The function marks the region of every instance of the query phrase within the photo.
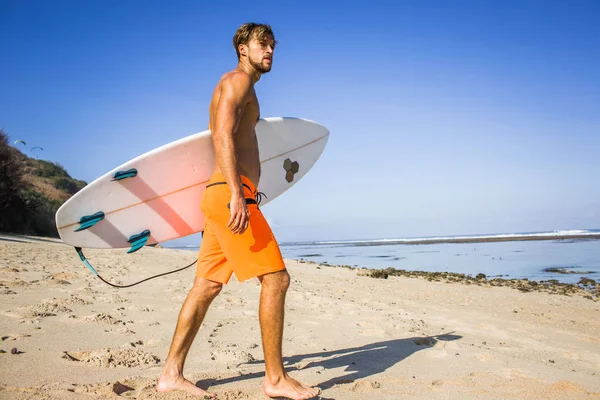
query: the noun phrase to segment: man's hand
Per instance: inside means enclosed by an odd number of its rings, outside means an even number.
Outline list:
[[[228,223],[228,228],[235,234],[243,234],[248,227],[249,219],[249,213],[245,199],[242,192],[242,194],[233,194],[231,198],[230,207],[230,211],[231,215],[230,219]]]

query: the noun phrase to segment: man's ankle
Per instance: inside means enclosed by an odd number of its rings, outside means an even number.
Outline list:
[[[266,374],[265,378],[265,382],[270,385],[273,386],[277,386],[281,381],[285,379],[285,372],[280,372],[278,373],[274,373]]]
[[[183,372],[179,369],[177,365],[167,364],[166,364],[163,370],[163,375],[174,377],[183,376]]]

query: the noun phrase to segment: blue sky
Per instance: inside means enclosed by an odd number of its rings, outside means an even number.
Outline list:
[[[247,21],[271,23],[279,42],[272,71],[256,85],[263,116],[295,116],[316,120],[330,129],[330,140],[320,160],[304,179],[263,209],[280,241],[425,236],[590,228],[600,227],[600,112],[600,3],[593,1],[504,1],[298,2],[294,7],[282,2],[33,1],[0,0],[0,125],[10,136],[44,148],[41,158],[61,163],[73,177],[90,182],[120,164],[158,146],[205,129],[210,93],[221,74],[237,65],[231,38],[237,27]],[[186,238],[185,243],[197,243],[198,236]]]

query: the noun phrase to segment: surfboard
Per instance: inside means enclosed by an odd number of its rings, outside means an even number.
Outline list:
[[[56,213],[56,224],[62,241],[75,247],[88,248],[128,248],[130,253],[144,246],[175,239],[204,231],[204,220],[200,207],[201,198],[214,168],[214,151],[210,131],[206,130],[169,143],[141,155],[113,169],[90,183],[63,204]],[[301,118],[273,117],[261,119],[256,126],[261,166],[261,178],[257,189],[265,194],[259,207],[269,203],[296,184],[313,166],[322,154],[329,137],[329,130],[317,122]]]

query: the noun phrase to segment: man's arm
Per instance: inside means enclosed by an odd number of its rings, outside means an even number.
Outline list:
[[[243,188],[239,173],[233,137],[239,125],[247,99],[247,95],[251,87],[251,78],[245,73],[235,73],[222,83],[220,96],[216,109],[214,125],[213,139],[216,160],[232,193],[231,203],[230,201],[231,218],[228,225],[234,233],[243,233],[247,226],[248,212],[243,193]]]

